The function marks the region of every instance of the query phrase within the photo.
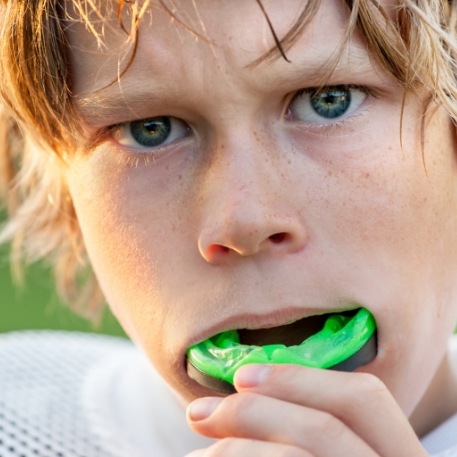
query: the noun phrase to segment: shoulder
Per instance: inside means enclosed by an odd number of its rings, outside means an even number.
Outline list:
[[[128,340],[102,335],[96,335],[74,332],[46,331],[26,331],[0,334],[0,379],[1,393],[6,389],[17,389],[22,384],[27,385],[31,382],[51,382],[57,378],[68,376],[69,372],[83,372],[88,369],[99,360],[114,353],[133,350],[132,344]],[[14,384],[9,382],[14,380]]]
[[[67,348],[76,347],[80,350],[86,348],[95,348],[102,349],[126,347],[132,346],[130,342],[123,338],[106,335],[95,334],[79,332],[44,330],[28,330],[24,331],[18,331],[0,334],[0,352],[22,349],[26,350],[32,346],[39,350],[43,348],[49,349],[53,346],[56,351],[63,347]]]
[[[129,341],[114,337],[73,332],[47,331],[27,331],[8,333],[0,335],[0,397],[5,399],[7,391],[16,391],[20,389],[26,389],[32,385],[36,387],[42,384],[60,386],[63,380],[73,384],[102,359],[106,359],[112,354],[135,350]]]
[[[34,331],[0,335],[0,457],[32,456],[37,457],[143,457],[153,455],[173,457],[181,456],[196,448],[203,447],[207,441],[190,430],[187,425],[183,408],[164,381],[154,369],[145,355],[130,342],[120,338],[79,333]]]
[[[0,456],[32,455],[52,457],[65,457],[69,455],[78,455],[108,457],[117,455],[102,449],[100,441],[92,432],[81,407],[81,397],[88,374],[96,366],[113,355],[127,351],[134,351],[132,344],[124,339],[105,336],[66,332],[31,331],[0,334]]]

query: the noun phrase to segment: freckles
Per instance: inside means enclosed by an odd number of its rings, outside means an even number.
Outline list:
[[[326,175],[328,194],[325,200],[325,207],[333,209],[332,221],[335,231],[348,234],[350,245],[357,241],[372,244],[384,243],[388,240],[393,241],[398,247],[401,243],[402,233],[398,229],[401,222],[405,204],[401,197],[396,200],[395,189],[389,187],[390,176],[386,177],[384,173],[373,173],[367,170],[353,171],[349,176],[344,172],[329,170]]]

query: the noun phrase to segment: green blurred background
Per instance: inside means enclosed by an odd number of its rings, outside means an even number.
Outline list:
[[[54,289],[53,282],[50,272],[42,265],[38,264],[26,269],[23,285],[18,285],[13,282],[10,266],[8,246],[0,246],[0,332],[27,329],[54,329],[73,330],[108,334],[120,336],[125,336],[118,323],[107,309],[101,323],[96,327],[86,320],[76,315],[61,303]],[[2,218],[0,213],[0,225]]]

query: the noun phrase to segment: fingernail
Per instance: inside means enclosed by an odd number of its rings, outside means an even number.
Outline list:
[[[192,421],[200,421],[210,416],[222,401],[222,398],[202,398],[195,400],[188,406],[187,411],[188,418]]]
[[[254,387],[262,383],[266,378],[271,370],[271,366],[268,365],[250,364],[240,368],[235,374],[235,383],[237,387],[243,387],[245,388]]]

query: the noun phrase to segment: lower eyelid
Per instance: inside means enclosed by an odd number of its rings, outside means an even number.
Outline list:
[[[369,109],[361,109],[343,119],[340,119],[332,123],[325,123],[319,124],[305,123],[301,121],[292,121],[291,124],[293,128],[310,135],[318,137],[334,137],[338,136],[339,138],[363,132],[369,125],[367,118],[371,112]]]

